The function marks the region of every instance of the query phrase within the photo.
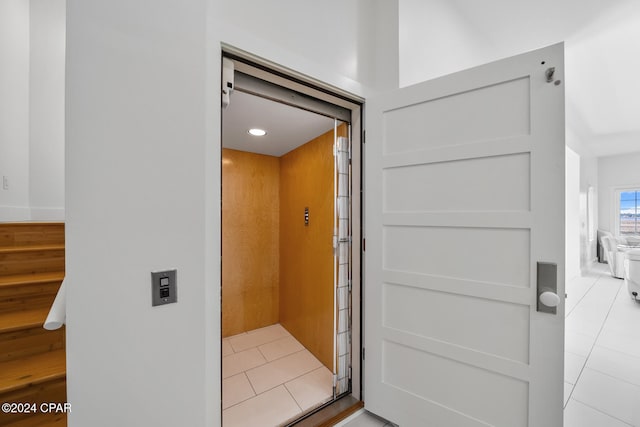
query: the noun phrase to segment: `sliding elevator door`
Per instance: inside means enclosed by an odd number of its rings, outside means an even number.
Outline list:
[[[334,369],[335,375],[334,398],[350,391],[351,369],[351,291],[352,285],[351,256],[352,252],[351,213],[351,153],[350,128],[346,123],[340,126],[336,124],[334,148],[335,162],[335,211],[336,225],[334,237],[335,265],[335,306],[336,310],[335,343],[335,358]]]

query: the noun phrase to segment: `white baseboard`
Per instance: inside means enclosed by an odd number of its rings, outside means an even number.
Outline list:
[[[64,208],[31,208],[31,220],[40,221],[65,221],[65,212]]]
[[[31,220],[31,215],[30,208],[26,207],[4,206],[0,206],[0,222],[12,222],[27,221]]]
[[[597,258],[590,259],[592,260],[587,261],[586,265],[581,268],[581,275],[583,275],[583,276],[588,273],[595,267],[599,264],[597,260]]]

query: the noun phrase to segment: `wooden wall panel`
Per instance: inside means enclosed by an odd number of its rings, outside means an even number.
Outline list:
[[[277,323],[279,310],[279,181],[279,158],[227,149],[223,149],[222,159],[222,335],[225,337]]]
[[[331,131],[284,155],[280,159],[280,323],[326,366],[333,371],[333,315],[334,263],[332,241],[334,230],[334,159],[333,154],[334,132]],[[304,207],[309,207],[310,218],[308,227],[304,223]]]

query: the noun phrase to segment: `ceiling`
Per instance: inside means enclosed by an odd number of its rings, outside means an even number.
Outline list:
[[[445,7],[458,17],[465,31],[470,34],[474,49],[483,51],[477,55],[485,62],[531,50],[561,41],[565,41],[565,62],[567,145],[582,156],[608,156],[640,151],[640,0],[539,0],[535,1],[515,0],[429,0],[401,0],[401,4],[418,4],[421,13],[427,13],[432,6]],[[279,156],[327,131],[333,127],[333,120],[315,114],[235,91],[231,96],[231,104],[223,116],[223,143],[225,147],[271,155]],[[413,43],[429,43],[447,45],[446,38],[421,37],[419,41],[414,39]],[[260,139],[246,133],[249,127],[262,127],[269,133]]]
[[[223,147],[243,151],[279,157],[321,135],[334,128],[334,120],[324,116],[236,90],[231,94],[229,106],[223,110],[223,132],[222,143]],[[264,136],[259,137],[248,134],[249,128],[260,128],[268,133]]]
[[[449,4],[471,29],[484,45],[490,46],[500,58],[565,40],[565,60],[567,144],[584,156],[606,156],[640,151],[640,1],[636,0],[540,0],[534,1],[494,0],[448,0]]]

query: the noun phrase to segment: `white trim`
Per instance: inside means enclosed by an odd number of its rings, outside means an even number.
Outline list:
[[[361,291],[362,283],[361,270],[362,254],[361,250],[362,234],[361,226],[362,206],[360,195],[363,187],[361,176],[364,146],[362,141],[363,129],[362,117],[364,104],[364,98],[356,94],[351,85],[346,85],[352,90],[346,90],[318,78],[299,72],[243,50],[223,41],[220,52],[221,58],[232,54],[239,60],[234,63],[235,69],[251,76],[256,77],[338,106],[351,110],[351,157],[352,191],[351,198],[352,256],[351,260],[352,276],[352,286],[351,299],[352,303],[351,322],[351,396],[362,401],[362,370],[361,357],[363,331],[361,322],[362,310],[362,298]],[[249,61],[265,69],[261,69],[241,61]],[[222,136],[220,136],[219,143],[218,150],[222,145]],[[270,70],[281,74],[282,76],[265,71]],[[216,96],[222,96],[219,89]]]
[[[11,206],[0,206],[0,222],[23,221],[27,221],[31,220],[31,210],[29,207]]]
[[[31,207],[31,219],[34,220],[44,221],[42,220],[51,221],[65,221],[65,208],[43,207]]]

